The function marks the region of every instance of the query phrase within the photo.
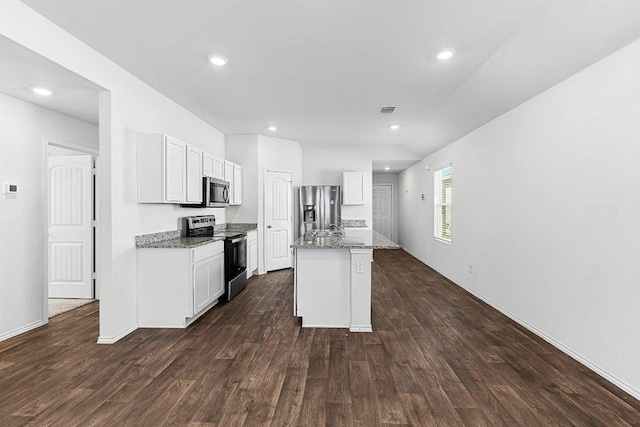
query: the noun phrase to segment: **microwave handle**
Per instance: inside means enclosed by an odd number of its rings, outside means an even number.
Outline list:
[[[225,186],[223,192],[223,196],[224,202],[228,202],[229,200],[229,187],[227,186]]]

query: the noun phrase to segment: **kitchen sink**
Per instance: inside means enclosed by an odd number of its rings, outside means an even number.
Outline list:
[[[313,231],[307,232],[306,236],[311,237],[343,237],[345,233],[341,230],[315,230]]]

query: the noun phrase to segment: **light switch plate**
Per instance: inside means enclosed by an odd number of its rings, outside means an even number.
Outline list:
[[[2,193],[5,194],[17,194],[18,192],[18,188],[17,184],[4,182],[2,186]]]

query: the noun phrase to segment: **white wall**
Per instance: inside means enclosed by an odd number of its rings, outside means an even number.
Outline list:
[[[373,185],[378,184],[392,184],[392,241],[398,241],[398,219],[399,215],[398,194],[398,173],[374,173],[372,176],[372,181]]]
[[[226,135],[226,150],[228,159],[241,165],[243,169],[243,205],[226,208],[228,222],[245,222],[258,224],[258,274],[266,273],[265,256],[264,191],[264,178],[266,170],[287,171],[292,172],[294,192],[294,213],[297,205],[297,201],[295,188],[301,186],[302,176],[302,150],[298,142],[254,134],[255,135]],[[294,214],[294,237],[295,235],[295,221],[296,215]]]
[[[98,148],[98,130],[97,126],[0,94],[0,183],[7,182],[18,184],[19,194],[12,196],[0,195],[0,341],[42,323],[45,281],[45,220],[46,214],[45,197],[46,165],[45,161],[47,150],[43,136],[94,148]]]
[[[365,204],[354,206],[342,206],[342,219],[364,219],[368,227],[372,228],[372,169],[373,161],[381,161],[412,160],[416,157],[402,149],[372,147],[370,148],[338,148],[316,149],[305,149],[302,156],[303,172],[302,185],[342,185],[342,171],[366,171],[365,184]]]
[[[400,242],[405,249],[456,282],[507,312],[639,398],[640,392],[640,264],[640,177],[637,164],[640,154],[640,41],[637,41],[434,154],[400,174]],[[449,161],[453,166],[452,245],[440,243],[433,239],[433,170]],[[427,192],[427,202],[419,201],[420,192]]]
[[[206,210],[184,209],[170,205],[138,205],[136,199],[136,136],[138,132],[167,133],[224,158],[224,138],[221,133],[58,27],[17,0],[4,0],[0,17],[0,28],[4,36],[38,53],[52,61],[103,87],[109,92],[100,93],[100,127],[99,131],[100,169],[100,254],[98,275],[101,291],[100,318],[100,342],[113,342],[137,327],[136,290],[136,254],[134,240],[136,235],[158,231],[176,229],[179,217],[213,211],[224,222],[224,209],[210,209]]]
[[[337,185],[342,187],[342,171],[365,171],[364,196],[365,205],[341,206],[341,218],[346,219],[364,219],[368,227],[372,227],[372,157],[369,149],[347,149],[334,148],[330,149],[307,149],[303,150],[302,160],[303,170],[302,185]]]
[[[226,210],[226,218],[228,223],[258,223],[258,157],[258,135],[253,134],[249,135],[225,135],[225,150],[227,159],[242,166],[243,186],[243,196],[242,205],[236,206],[229,206]]]

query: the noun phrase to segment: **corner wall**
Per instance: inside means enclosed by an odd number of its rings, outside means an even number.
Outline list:
[[[136,147],[137,133],[167,133],[220,157],[224,157],[224,135],[88,46],[43,17],[18,0],[4,0],[0,17],[0,28],[4,36],[104,88],[105,92],[100,93],[100,116],[99,143],[100,157],[99,264],[98,277],[101,294],[100,309],[100,343],[112,343],[137,328],[136,261],[135,236],[163,230],[177,229],[180,217],[197,214],[214,213],[224,221],[225,209],[182,209],[175,205],[141,205],[137,204]]]
[[[46,164],[46,143],[42,137],[46,137],[98,149],[98,127],[93,125],[5,95],[0,93],[0,183],[7,182],[18,184],[18,195],[0,196],[0,341],[42,324],[43,320],[43,309],[45,282],[45,224],[47,212],[45,202]]]
[[[296,222],[297,197],[295,189],[300,186],[302,178],[302,150],[298,142],[254,134],[248,135],[226,135],[225,140],[228,159],[241,165],[243,169],[243,205],[227,207],[227,215],[229,222],[242,222],[257,223],[258,229],[258,274],[266,273],[265,253],[264,194],[265,187],[264,179],[266,170],[272,170],[292,172],[293,183],[294,223],[293,238],[295,238]]]
[[[640,154],[640,40],[622,49],[423,160],[400,174],[400,243],[408,252],[525,325],[640,399],[640,366],[637,362],[640,346],[640,177],[637,164]],[[433,235],[433,171],[450,161],[453,167],[452,245],[436,242]],[[427,194],[427,202],[419,200],[422,192]]]
[[[399,230],[398,228],[399,206],[398,202],[399,196],[398,177],[398,173],[375,173],[372,175],[373,179],[372,184],[392,184],[392,240],[396,243],[398,240],[398,234]],[[373,222],[372,227],[373,229]]]

